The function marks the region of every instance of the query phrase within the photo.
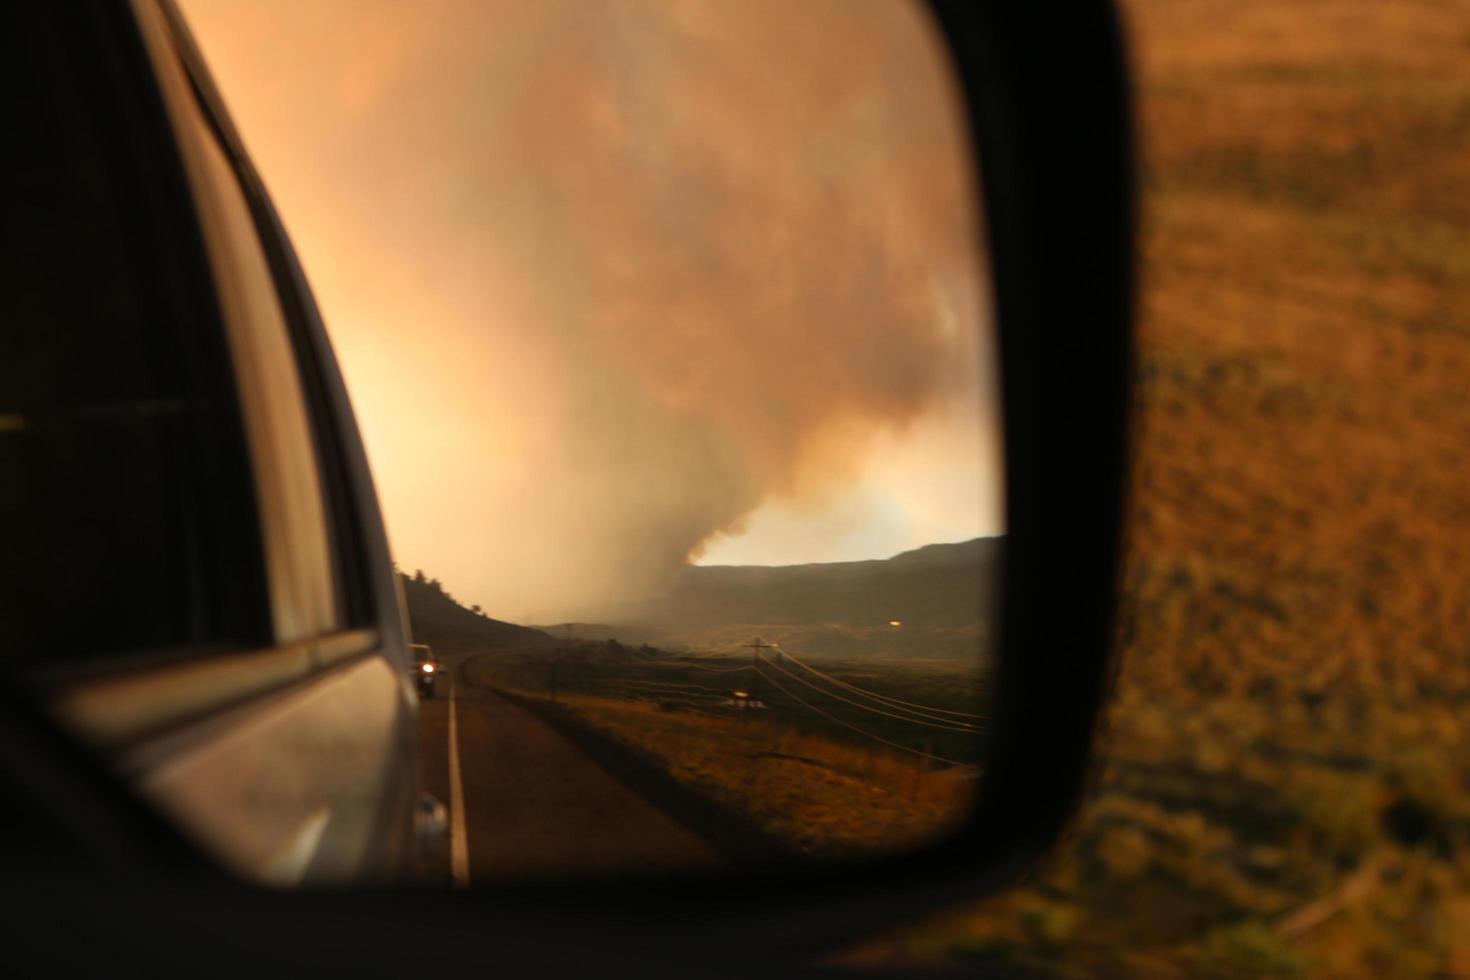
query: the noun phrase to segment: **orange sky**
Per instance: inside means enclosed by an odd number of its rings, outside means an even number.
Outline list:
[[[1001,531],[997,428],[985,297],[960,124],[926,24],[905,4],[869,0],[605,2],[601,0],[184,0],[181,4],[300,253],[336,347],[362,427],[400,568],[425,568],[460,598],[503,618],[547,621],[652,592],[684,561],[771,563],[883,557],[907,548]]]

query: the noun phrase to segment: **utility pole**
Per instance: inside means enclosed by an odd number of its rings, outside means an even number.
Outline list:
[[[743,646],[752,649],[752,664],[754,671],[749,696],[746,700],[746,704],[743,714],[749,712],[759,700],[758,696],[760,689],[760,658],[762,650],[776,649],[771,645],[767,644],[759,636]]]

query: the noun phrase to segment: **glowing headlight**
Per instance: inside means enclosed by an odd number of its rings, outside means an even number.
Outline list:
[[[432,674],[435,670],[434,664],[424,664],[420,667],[424,673]]]

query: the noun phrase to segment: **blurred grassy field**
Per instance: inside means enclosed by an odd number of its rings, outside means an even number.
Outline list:
[[[1423,0],[1127,0],[1144,148],[1139,401],[1119,674],[1095,784],[1073,834],[1027,886],[853,951],[846,961],[963,969],[980,961],[1005,962],[1060,976],[1470,976],[1470,3]]]

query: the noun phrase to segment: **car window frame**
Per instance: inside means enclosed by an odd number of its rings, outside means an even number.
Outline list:
[[[285,640],[271,627],[253,643],[148,651],[48,673],[43,684],[51,714],[90,745],[120,757],[208,717],[303,682],[328,669],[376,652],[404,667],[402,611],[397,602],[384,602],[381,566],[391,567],[383,527],[362,518],[377,508],[361,444],[344,436],[345,394],[305,280],[280,223],[229,122],[188,58],[192,45],[171,5],[131,4],[136,17],[158,16],[156,44],[146,48],[168,136],[157,143],[173,146],[172,173],[187,202],[196,255],[210,256],[203,199],[220,191],[187,162],[188,119],[179,113],[197,112],[205,136],[220,154],[249,213],[251,229],[264,261],[291,354],[292,379],[300,391],[321,504],[322,524],[336,620]],[[220,257],[213,255],[203,276],[214,315],[200,327],[226,334],[229,316],[218,300]],[[252,460],[249,487],[254,503],[256,548],[266,581],[278,573],[265,553],[267,522],[260,514],[260,489]],[[251,436],[245,403],[266,393],[244,390],[237,359],[229,378],[246,436]],[[171,108],[162,72],[178,72]]]

